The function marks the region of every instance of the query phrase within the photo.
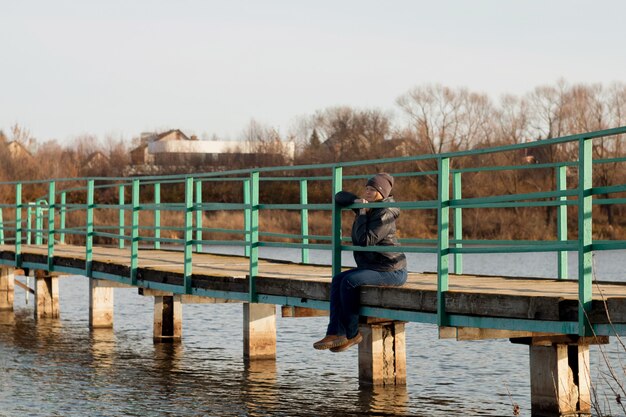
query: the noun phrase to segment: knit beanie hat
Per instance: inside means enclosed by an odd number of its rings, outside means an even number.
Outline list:
[[[373,177],[368,180],[366,186],[372,186],[385,198],[389,197],[394,183],[394,180],[392,176],[386,173],[378,173]]]

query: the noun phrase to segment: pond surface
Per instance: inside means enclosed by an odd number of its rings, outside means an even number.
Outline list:
[[[115,324],[112,330],[88,331],[88,279],[81,277],[65,277],[60,280],[61,319],[34,323],[32,295],[27,305],[23,291],[16,289],[15,313],[0,315],[0,416],[442,416],[513,416],[513,403],[520,405],[522,415],[530,415],[530,400],[528,348],[505,340],[466,342],[438,340],[436,326],[413,323],[407,324],[407,387],[372,388],[358,386],[357,348],[339,354],[313,350],[311,344],[323,335],[327,318],[277,318],[277,360],[245,365],[242,359],[242,304],[183,305],[183,342],[175,345],[152,343],[152,297],[140,297],[134,289],[115,289]],[[528,276],[554,276],[556,272],[555,254],[467,255],[464,260],[465,272]],[[605,411],[622,412],[610,387],[615,385],[607,370],[605,355],[619,378],[625,380],[620,360],[625,350],[613,337],[603,354],[595,347],[592,351],[592,379],[598,390],[597,404]],[[624,281],[625,252],[617,251],[595,254],[597,279]],[[409,269],[415,271],[435,270],[434,256],[410,254]],[[299,251],[261,251],[261,256],[297,260]],[[312,261],[325,263],[327,254],[312,252]],[[576,271],[576,259],[570,256],[570,271]],[[216,252],[229,253],[230,248],[217,248]]]

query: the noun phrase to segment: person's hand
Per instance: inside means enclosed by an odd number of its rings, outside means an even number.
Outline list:
[[[368,202],[368,200],[364,199],[356,199],[355,198],[354,203],[358,203],[367,204]],[[359,214],[365,214],[367,213],[367,209],[366,208],[362,208],[359,210]]]

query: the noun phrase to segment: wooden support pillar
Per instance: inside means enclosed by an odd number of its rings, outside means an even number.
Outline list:
[[[182,338],[182,304],[180,295],[168,295],[164,296],[154,296],[154,312],[153,339],[155,343],[172,342],[180,342]]]
[[[275,359],[276,355],[276,306],[272,304],[268,304],[244,303],[243,326],[244,335],[243,339],[244,347],[244,360]]]
[[[565,416],[585,414],[591,414],[589,359],[589,345],[577,345],[556,344],[548,346],[530,346],[531,410],[533,416]]]
[[[109,328],[113,327],[114,311],[114,289],[104,280],[90,278],[89,281],[90,290],[89,291],[89,325],[90,329],[103,328]]]
[[[41,270],[35,270],[35,303],[34,314],[36,319],[51,318],[59,318],[59,297],[58,276],[51,276],[47,271]]]
[[[364,339],[359,345],[359,379],[360,383],[376,385],[406,385],[406,356],[405,333],[405,323],[397,321],[387,321],[378,323],[361,323],[359,327]]]
[[[15,286],[14,270],[11,268],[2,267],[0,270],[0,311],[13,311],[14,305],[14,284]]]
[[[591,382],[589,356],[589,345],[594,344],[607,344],[609,340],[608,336],[586,337],[581,337],[574,335],[551,336],[511,339],[513,343],[529,344],[531,391],[531,412],[533,416],[591,416]]]

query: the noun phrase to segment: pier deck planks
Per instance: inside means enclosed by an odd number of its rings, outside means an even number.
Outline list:
[[[578,288],[576,280],[565,280],[492,276],[457,275],[449,274],[449,290],[446,296],[446,312],[454,314],[464,314],[489,317],[560,321],[577,321],[577,297]],[[304,265],[280,261],[260,260],[256,287],[259,294],[285,296],[327,301],[329,297],[331,274],[331,268],[327,266]],[[410,273],[407,283],[401,287],[389,287],[369,286],[363,288],[361,299],[364,306],[432,313],[436,312],[436,273]],[[249,265],[247,257],[239,256],[193,253],[192,287],[220,291],[248,292],[247,276]],[[139,255],[138,279],[151,282],[182,285],[183,279],[183,253],[179,251],[142,249]],[[590,316],[593,323],[608,323],[605,311],[605,301],[613,323],[626,323],[626,283],[594,283],[593,289],[594,299]],[[130,250],[105,247],[93,247],[93,270],[126,277],[130,276]],[[75,268],[85,268],[85,247],[58,244],[54,249],[54,264]],[[47,246],[22,245],[22,262],[47,264]],[[0,258],[6,261],[15,260],[15,248],[10,245],[0,245]]]

